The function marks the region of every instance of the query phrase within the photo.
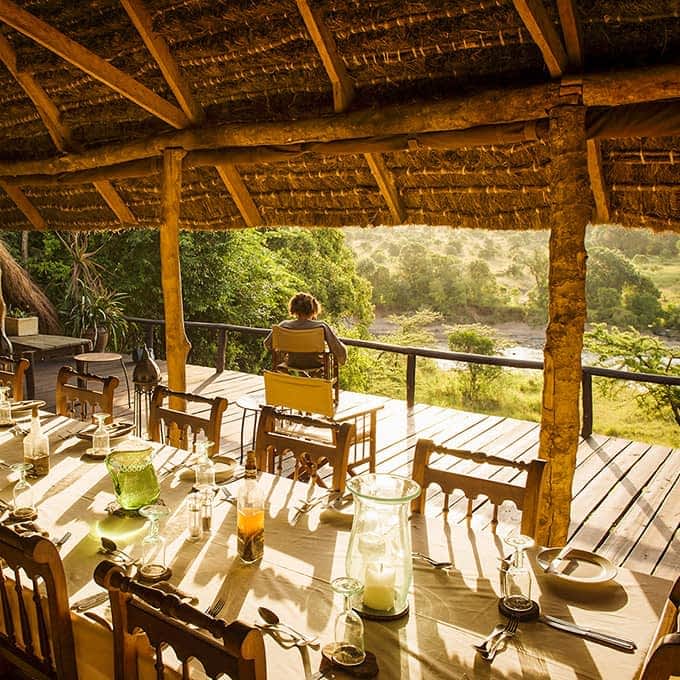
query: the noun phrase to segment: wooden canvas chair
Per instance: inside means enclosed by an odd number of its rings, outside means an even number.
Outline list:
[[[672,677],[680,677],[680,577],[678,577],[673,587],[659,621],[654,643],[651,647],[646,658],[640,680],[667,680]]]
[[[3,567],[0,571],[0,599],[2,614],[2,631],[0,635],[0,657],[12,667],[21,671],[21,676],[44,680],[77,680],[78,674],[67,588],[63,565],[56,547],[51,541],[37,534],[19,535],[6,526],[0,525],[0,557],[3,561]],[[8,677],[18,677],[11,672]]]
[[[444,511],[449,511],[449,494],[460,489],[468,500],[466,516],[471,517],[475,498],[480,495],[487,497],[494,508],[492,523],[497,523],[498,508],[506,499],[514,502],[517,508],[522,511],[521,532],[532,537],[535,535],[538,509],[542,491],[544,473],[546,461],[538,459],[527,463],[513,461],[477,452],[473,452],[440,446],[427,439],[419,439],[416,444],[413,467],[413,479],[421,485],[422,493],[412,503],[412,512],[424,513],[428,486],[432,483],[437,483],[445,494]],[[430,466],[430,458],[433,453],[450,455],[462,460],[468,460],[480,464],[496,466],[528,473],[525,485],[519,486],[504,482],[459,473]]]
[[[321,415],[332,418],[335,412],[334,389],[332,381],[326,379],[292,375],[264,370],[265,401],[267,405],[289,409],[303,413]]]
[[[223,415],[228,405],[228,400],[222,397],[207,398],[197,394],[177,392],[159,384],[154,390],[151,401],[149,414],[148,433],[152,441],[164,442],[191,451],[201,431],[209,442],[213,443],[208,453],[212,456],[219,451]],[[192,405],[199,405],[200,411],[187,412],[164,405],[166,399],[180,400]]]
[[[331,381],[334,389],[334,397],[336,404],[339,396],[338,363],[336,357],[326,346],[324,331],[322,327],[308,329],[290,329],[276,324],[272,329],[272,370],[287,373],[293,375],[307,377],[321,378]]]
[[[97,411],[110,414],[106,422],[113,422],[114,394],[120,380],[114,376],[101,377],[90,373],[79,372],[68,366],[62,366],[59,371],[57,378],[56,395],[56,410],[58,415],[66,416],[82,420],[90,420],[93,413]]]
[[[261,631],[238,621],[230,623],[212,617],[184,602],[174,595],[141,584],[124,575],[122,566],[109,561],[102,561],[95,570],[94,580],[109,591],[113,625],[114,658],[115,680],[138,680],[138,664],[142,656],[152,656],[158,680],[165,678],[163,653],[169,646],[182,665],[182,677],[190,678],[189,662],[195,658],[202,664],[206,675],[211,678],[222,677],[224,673],[234,680],[265,680],[267,675],[264,643]],[[139,631],[147,638],[150,647],[148,651],[142,648]]]
[[[262,410],[258,425],[255,447],[259,469],[274,473],[276,469],[281,473],[284,456],[289,453],[294,459],[294,468],[292,476],[297,479],[303,471],[315,477],[320,486],[326,486],[316,471],[327,462],[333,468],[332,485],[333,491],[344,492],[348,470],[349,449],[355,436],[355,426],[350,423],[336,423],[323,419],[288,413],[266,405]],[[319,435],[324,432],[330,434],[325,442]]]
[[[24,397],[25,374],[30,365],[29,359],[23,358],[18,359],[7,356],[0,356],[0,385],[4,385],[10,387],[9,397],[15,401],[22,401]]]

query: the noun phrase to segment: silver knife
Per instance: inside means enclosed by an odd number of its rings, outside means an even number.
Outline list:
[[[102,592],[84,598],[74,603],[70,608],[73,611],[78,612],[82,612],[100,605],[108,600],[108,592]]]
[[[586,639],[594,641],[628,652],[634,652],[637,648],[635,643],[618,637],[586,628],[570,622],[546,615],[539,615],[538,620],[547,625],[560,630],[578,635]]]
[[[559,565],[565,558],[571,550],[571,546],[568,544],[563,546],[554,558],[549,563],[544,570],[545,573],[551,573],[555,571]]]

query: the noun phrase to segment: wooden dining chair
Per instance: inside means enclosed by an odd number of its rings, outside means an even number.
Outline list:
[[[149,413],[148,434],[152,441],[164,442],[191,451],[201,431],[209,442],[213,443],[208,453],[212,456],[219,451],[223,415],[228,405],[228,399],[221,397],[210,398],[195,394],[174,391],[164,386],[158,385],[154,390],[151,401]],[[172,408],[164,402],[171,399],[181,401],[193,408],[191,412]]]
[[[258,469],[273,473],[282,471],[284,457],[289,453],[294,459],[293,479],[298,479],[302,471],[310,472],[310,460],[313,465],[312,472],[320,486],[327,486],[316,471],[327,462],[333,469],[332,489],[342,493],[345,488],[348,466],[350,447],[355,437],[355,426],[351,423],[337,423],[324,419],[290,413],[266,405],[262,410],[257,430],[255,448],[258,460]],[[323,434],[328,434],[324,441]]]
[[[0,634],[0,666],[5,662],[21,672],[21,676],[42,680],[77,680],[78,674],[68,594],[63,565],[56,546],[48,539],[37,534],[19,535],[8,527],[0,525],[0,557],[4,563],[4,568],[0,569],[0,602],[3,624]],[[10,671],[7,677],[19,677]]]
[[[8,356],[0,356],[0,385],[4,385],[10,387],[10,392],[9,396],[15,401],[22,401],[24,397],[25,374],[31,364],[27,358],[15,358]]]
[[[189,678],[189,662],[194,658],[202,664],[206,675],[212,679],[226,674],[233,680],[265,680],[267,676],[264,642],[261,631],[238,621],[230,623],[212,617],[184,602],[176,594],[168,594],[154,588],[143,585],[126,576],[122,566],[105,559],[95,568],[94,580],[109,591],[113,626],[115,680],[137,680],[140,657],[147,654],[140,643],[138,631],[145,635],[149,644],[148,655],[152,656],[158,679],[165,678],[163,652],[169,646],[182,665],[182,677]]]
[[[338,361],[335,356],[326,345],[323,327],[304,329],[292,329],[276,324],[272,329],[271,343],[272,349],[272,370],[305,377],[322,378],[331,381],[334,391],[334,399],[337,404],[339,397]],[[299,360],[304,357],[304,361]]]
[[[419,483],[422,489],[420,496],[412,501],[412,512],[424,513],[428,486],[433,483],[437,483],[445,494],[444,505],[445,513],[449,508],[449,495],[455,490],[461,490],[468,500],[466,516],[471,517],[475,498],[481,495],[487,497],[494,508],[492,523],[497,524],[499,506],[506,500],[512,501],[522,513],[521,528],[522,533],[533,537],[535,535],[539,504],[541,498],[546,461],[538,459],[528,462],[514,461],[482,453],[450,448],[436,444],[428,439],[418,439],[415,450],[412,479]],[[468,475],[430,466],[430,458],[433,453],[448,455],[480,464],[526,472],[527,476],[524,486],[515,485],[508,482]]]
[[[90,420],[93,413],[97,411],[110,414],[106,422],[112,422],[113,416],[115,390],[119,383],[119,379],[114,376],[103,377],[88,373],[78,371],[68,366],[62,366],[59,371],[57,378],[56,395],[56,410],[58,415],[65,416],[81,420]]]
[[[640,680],[667,680],[672,677],[680,677],[680,577],[677,577],[659,621],[654,640],[645,660]]]

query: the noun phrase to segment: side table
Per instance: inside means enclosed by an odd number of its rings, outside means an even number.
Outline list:
[[[74,356],[77,369],[82,372],[88,372],[88,364],[93,363],[103,363],[119,361],[124,374],[126,384],[128,399],[128,407],[131,408],[131,396],[128,375],[122,355],[118,353],[108,352],[88,352],[80,354]]]

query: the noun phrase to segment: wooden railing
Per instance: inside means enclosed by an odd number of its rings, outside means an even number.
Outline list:
[[[407,406],[411,407],[415,404],[416,360],[419,357],[520,369],[543,370],[543,362],[459,352],[436,350],[426,348],[396,345],[373,341],[350,338],[341,338],[344,344],[377,351],[405,355],[407,359],[406,374],[406,396]],[[592,377],[600,377],[629,381],[662,384],[672,386],[680,386],[680,377],[659,374],[637,373],[601,367],[583,365],[582,370],[582,421],[581,434],[585,439],[592,434],[593,420],[593,402]],[[188,321],[184,324],[189,328],[199,328],[216,331],[217,335],[217,346],[215,362],[215,369],[219,372],[224,371],[228,333],[265,337],[271,329],[221,323]],[[127,321],[145,327],[147,346],[153,347],[154,327],[165,325],[163,320],[134,317],[126,317]]]

